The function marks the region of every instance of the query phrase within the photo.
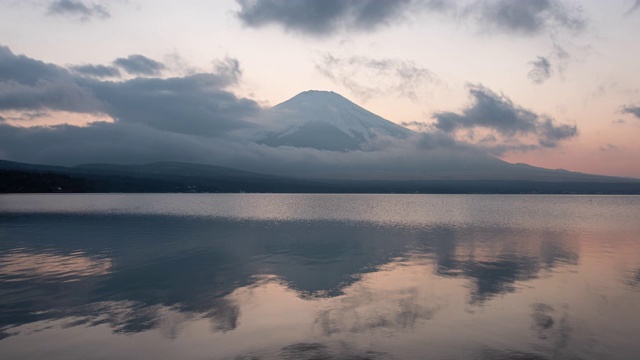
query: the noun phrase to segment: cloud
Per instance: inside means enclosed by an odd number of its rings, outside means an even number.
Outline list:
[[[519,147],[523,144],[519,141],[518,136],[531,137],[537,142],[536,146],[547,147],[556,147],[560,141],[575,137],[577,133],[577,127],[563,124],[556,124],[554,119],[548,116],[540,115],[515,104],[506,96],[497,94],[482,85],[469,85],[469,93],[473,103],[463,109],[461,113],[447,112],[434,113],[433,117],[436,121],[433,127],[446,133],[453,134],[459,130],[487,129],[499,134],[511,143]],[[474,140],[474,132],[467,133],[468,140]]]
[[[164,79],[156,78],[138,78],[122,82],[105,82],[86,80],[81,82],[93,91],[96,97],[106,104],[105,112],[119,122],[134,123],[142,123],[156,129],[179,133],[210,136],[219,135],[234,129],[251,126],[251,123],[244,119],[256,114],[260,109],[259,105],[252,100],[238,98],[233,94],[222,89],[235,81],[230,74],[196,74],[188,76]]]
[[[129,55],[129,56],[125,58],[119,58],[113,61],[113,64],[123,69],[128,73],[134,75],[147,75],[151,76],[158,75],[165,69],[165,65],[159,62],[139,54]]]
[[[38,110],[45,109],[87,113],[99,112],[102,108],[102,104],[89,90],[80,86],[75,82],[66,79],[54,82],[46,81],[41,81],[32,86],[19,83],[12,81],[4,82],[0,82],[0,110]]]
[[[564,73],[568,65],[572,60],[573,57],[565,48],[554,42],[553,46],[553,50],[549,57],[553,59],[556,64],[556,69],[558,73],[562,76]],[[586,56],[585,52],[585,47],[577,52],[583,52],[582,57]]]
[[[97,122],[84,126],[60,125],[45,127],[18,127],[0,123],[0,157],[9,160],[31,163],[70,165],[99,162],[104,163],[137,164],[163,160],[210,164],[257,172],[299,177],[361,179],[401,179],[446,178],[456,173],[466,174],[499,166],[501,162],[475,147],[473,152],[456,145],[455,141],[445,136],[427,135],[395,142],[384,148],[373,151],[338,152],[306,148],[284,147],[272,147],[251,142],[237,141],[230,137],[216,137],[175,132],[151,127],[147,124],[138,122]],[[439,146],[439,141],[446,143],[447,147]]]
[[[58,15],[72,17],[84,22],[93,18],[104,19],[109,18],[111,15],[107,8],[99,4],[95,4],[86,5],[83,1],[71,0],[55,0],[50,3],[47,12],[48,15]]]
[[[29,58],[23,55],[15,55],[8,47],[0,45],[0,82],[12,81],[23,84],[30,85],[34,85],[39,82],[44,81],[53,81],[69,77],[68,71],[56,65],[45,63],[41,61]]]
[[[625,14],[627,16],[633,13],[640,8],[640,0],[636,0],[634,4]]]
[[[478,0],[463,10],[464,14],[475,18],[485,31],[512,34],[535,35],[550,30],[554,31],[560,28],[568,29],[575,32],[579,32],[585,29],[588,21],[579,7],[573,7],[558,0],[529,0],[525,1],[503,0]]]
[[[215,60],[212,62],[214,66],[215,72],[220,75],[226,77],[233,83],[237,83],[242,75],[242,71],[240,65],[240,63],[237,59],[226,56],[223,60]]]
[[[70,66],[71,70],[81,75],[94,77],[98,78],[111,77],[120,77],[120,71],[115,67],[111,66],[99,65],[86,64],[84,65],[74,65]]]
[[[0,158],[21,162],[64,165],[101,162],[127,164],[169,160],[218,165],[257,172],[303,177],[359,179],[447,179],[453,177],[467,177],[490,172],[495,176],[510,176],[503,162],[489,155],[500,151],[526,150],[542,146],[554,146],[559,141],[576,135],[576,127],[556,125],[553,120],[516,106],[506,97],[497,95],[481,86],[469,86],[474,102],[460,113],[443,113],[433,114],[437,121],[427,133],[409,134],[405,138],[380,137],[379,145],[365,151],[358,150],[342,152],[285,146],[273,147],[253,142],[249,135],[265,129],[259,122],[265,112],[256,101],[236,96],[225,88],[237,83],[242,72],[238,60],[228,57],[215,63],[216,72],[169,78],[145,77],[116,81],[105,81],[98,78],[79,75],[55,64],[49,64],[20,55],[15,55],[7,48],[0,47],[0,109],[0,152]],[[28,121],[29,114],[48,113],[59,116],[58,110],[96,115],[95,119],[111,118],[112,122],[92,122],[82,126],[66,125],[42,126],[12,125],[6,115]],[[517,135],[534,136],[540,143],[532,144],[513,140]],[[457,136],[460,131],[477,132],[472,138]],[[492,129],[494,134],[482,134],[482,129]]]
[[[606,144],[601,145],[599,149],[603,152],[616,151],[620,150],[621,149],[617,146],[613,144],[608,143]]]
[[[418,135],[406,139],[391,141],[371,151],[336,152],[294,147],[272,147],[255,143],[242,136],[236,136],[238,132],[255,132],[261,130],[256,122],[263,110],[255,101],[238,97],[223,89],[238,82],[241,72],[239,62],[232,57],[216,62],[217,73],[200,73],[182,77],[166,78],[138,78],[121,81],[104,81],[93,77],[79,76],[57,65],[44,63],[21,55],[15,55],[7,48],[0,48],[0,86],[18,85],[25,91],[0,93],[0,101],[6,111],[0,114],[5,119],[5,113],[27,118],[28,113],[62,110],[110,116],[114,122],[94,122],[81,126],[65,125],[43,126],[14,126],[4,121],[0,122],[0,158],[33,163],[72,165],[95,162],[114,163],[145,163],[162,160],[170,160],[219,165],[259,172],[293,176],[355,178],[405,178],[418,179],[440,171],[449,173],[451,166],[451,154],[471,162],[469,166],[481,167],[488,162],[492,164],[497,161],[482,151],[468,151],[464,144],[459,145],[445,134]],[[59,96],[39,97],[48,101],[35,102],[33,94],[16,95],[29,92],[38,92],[50,94],[74,94],[64,86],[80,89],[95,101],[80,101],[69,107],[69,102]],[[52,87],[52,91],[44,92],[42,83]],[[430,173],[426,176],[423,169],[429,169]]]
[[[0,116],[0,121],[27,121],[27,122],[32,120],[50,116],[50,114],[46,112],[39,112],[35,111],[37,112],[25,112],[20,114],[20,116]]]
[[[79,113],[108,115],[119,123],[141,123],[157,129],[182,133],[215,136],[238,128],[252,126],[251,121],[245,120],[260,111],[260,106],[253,100],[239,98],[223,89],[237,82],[241,72],[237,59],[227,58],[217,63],[217,73],[200,73],[182,77],[166,78],[139,78],[116,82],[99,80],[94,77],[78,76],[57,65],[49,64],[20,55],[14,55],[7,47],[0,47],[0,110],[30,112],[49,110],[58,110]],[[82,69],[100,73],[105,69],[93,65]]]
[[[320,36],[332,34],[342,30],[365,31],[371,31],[383,26],[402,20],[415,5],[428,6],[436,8],[443,8],[447,5],[441,0],[424,1],[408,0],[396,0],[392,1],[382,0],[297,0],[290,1],[269,0],[236,0],[241,8],[236,14],[244,25],[256,28],[271,24],[278,24],[288,31],[297,32],[309,35]]]
[[[325,36],[344,31],[370,31],[407,20],[411,15],[434,14],[443,14],[453,20],[469,20],[476,23],[484,32],[529,35],[534,35],[549,31],[554,32],[562,28],[579,33],[585,28],[588,22],[580,7],[571,6],[560,0],[529,0],[525,1],[503,0],[474,0],[466,5],[450,1],[438,0],[399,0],[395,1],[377,0],[299,0],[290,1],[269,0],[236,0],[241,9],[235,14],[245,26],[257,28],[272,24],[279,25],[288,31],[314,36]]]
[[[423,132],[430,131],[432,127],[432,125],[428,123],[416,121],[404,121],[406,122],[401,122],[401,125],[408,128],[413,129],[416,131]]]
[[[69,72],[65,69],[53,64],[49,64],[20,55],[13,54],[9,48],[0,45],[0,110],[42,110],[46,109],[76,112],[92,113],[100,111],[103,105],[93,94],[90,90],[77,83]]]
[[[528,74],[529,79],[533,82],[537,84],[541,84],[550,78],[553,72],[551,62],[546,58],[538,55],[537,60],[528,63],[532,65],[532,68]]]
[[[630,114],[640,119],[640,106],[635,106],[627,105],[622,108],[622,113]]]
[[[437,76],[431,71],[406,60],[389,58],[378,59],[361,56],[355,56],[343,58],[324,53],[320,62],[315,65],[317,70],[335,83],[345,87],[352,93],[364,101],[376,96],[388,96],[392,95],[407,98],[416,101],[428,91],[427,86],[439,82]]]

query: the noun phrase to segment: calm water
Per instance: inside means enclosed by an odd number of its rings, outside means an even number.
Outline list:
[[[581,359],[640,359],[640,197],[587,196],[285,195],[6,195],[0,196],[0,359],[46,358],[51,359]]]

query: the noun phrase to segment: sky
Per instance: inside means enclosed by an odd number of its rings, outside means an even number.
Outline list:
[[[87,162],[133,162],[168,159],[231,165],[242,160],[260,163],[265,156],[294,163],[308,157],[321,158],[329,155],[310,151],[264,155],[268,150],[231,141],[234,131],[251,125],[262,111],[309,89],[334,91],[374,113],[432,137],[443,137],[510,162],[599,174],[640,178],[640,68],[636,65],[640,56],[640,0],[396,0],[199,0],[179,1],[157,0],[1,0],[0,5],[0,158],[24,162],[71,165]]]

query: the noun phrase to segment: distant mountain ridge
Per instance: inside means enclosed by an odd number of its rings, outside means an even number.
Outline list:
[[[224,167],[212,165],[197,164],[171,161],[162,161],[145,164],[133,165],[99,164],[101,163],[79,165],[70,168],[82,171],[104,173],[154,175],[180,176],[187,177],[205,177],[235,179],[253,178],[258,179],[282,179],[278,176],[261,174]]]
[[[27,164],[0,160],[0,193],[43,192],[120,192],[124,193],[203,192],[219,192],[223,193],[246,192],[307,193],[423,193],[466,194],[481,193],[504,194],[535,193],[558,194],[574,193],[579,194],[640,194],[640,180],[586,175],[581,180],[565,181],[499,180],[342,180],[290,178],[249,172],[224,167],[176,162],[161,162],[137,165],[92,164],[68,167]]]

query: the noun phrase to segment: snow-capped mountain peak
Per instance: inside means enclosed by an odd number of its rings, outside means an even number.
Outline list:
[[[314,148],[325,150],[346,151],[351,150],[366,149],[371,142],[380,137],[406,138],[412,131],[372,113],[334,92],[313,90],[303,92],[284,102],[273,107],[265,112],[263,123],[268,130],[263,131],[258,134],[258,142],[272,146],[288,146]]]

